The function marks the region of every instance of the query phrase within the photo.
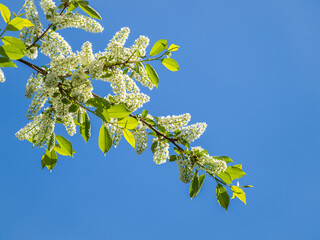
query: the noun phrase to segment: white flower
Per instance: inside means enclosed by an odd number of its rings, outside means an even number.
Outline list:
[[[82,14],[69,12],[70,13],[63,14],[65,15],[55,17],[53,21],[54,22],[57,29],[72,28],[79,28],[92,33],[99,33],[103,31],[104,29],[97,21],[89,17],[81,15]]]
[[[31,75],[30,78],[29,78],[26,86],[25,97],[29,99],[30,98],[31,98],[34,93],[41,88],[43,82],[43,78],[42,75],[38,74],[35,76]]]
[[[173,132],[173,131],[181,129],[184,126],[188,124],[191,118],[191,115],[188,113],[185,114],[176,116],[174,114],[173,116],[161,117],[158,118],[158,124],[166,128],[167,131]]]
[[[36,146],[39,147],[43,146],[49,139],[53,132],[55,127],[55,119],[52,115],[50,110],[46,109],[45,113],[39,115],[34,118],[32,122],[29,123],[23,128],[16,133],[16,137],[20,140],[32,139]]]
[[[0,81],[1,83],[5,82],[5,77],[3,72],[1,68],[0,69]]]
[[[72,53],[72,50],[69,44],[64,39],[61,35],[54,31],[50,30],[48,32],[41,40],[42,45],[41,46],[41,52],[45,55],[52,59],[53,59],[59,56],[66,56]]]
[[[207,125],[206,123],[198,123],[185,127],[180,128],[181,132],[178,137],[180,137],[187,141],[189,143],[190,143],[197,139],[203,134],[206,129]]]
[[[76,125],[74,121],[73,116],[70,114],[66,115],[62,118],[62,121],[69,135],[72,136],[76,134]]]
[[[178,160],[176,161],[178,165],[180,174],[180,180],[184,183],[188,183],[192,180],[193,176],[193,169],[194,167],[190,160],[184,158],[183,156],[179,155],[178,158]]]
[[[34,26],[22,29],[19,36],[22,41],[28,46],[32,44],[34,40],[34,37],[36,37],[40,35],[42,30],[42,25],[40,21],[36,7],[33,0],[26,0],[25,3],[25,17],[34,24]],[[36,59],[38,55],[38,52],[37,47],[33,47],[26,51],[26,56],[31,59]]]
[[[44,106],[48,99],[48,95],[46,90],[45,88],[41,88],[35,95],[28,109],[27,114],[27,118],[32,119]]]
[[[148,142],[148,137],[147,133],[146,128],[143,124],[139,124],[137,131],[134,131],[132,132],[135,138],[136,148],[137,155],[142,153],[146,150]]]
[[[201,152],[200,157],[197,157],[198,168],[201,170],[203,170],[212,174],[216,175],[220,173],[225,171],[227,167],[227,165],[225,161],[217,159],[210,155],[200,147],[193,147],[192,149],[191,147],[191,152],[190,156],[196,155]]]
[[[157,146],[155,150],[153,159],[156,164],[161,164],[165,163],[169,156],[169,143],[168,143],[164,141],[158,141],[155,139],[153,139],[153,142],[157,141]]]

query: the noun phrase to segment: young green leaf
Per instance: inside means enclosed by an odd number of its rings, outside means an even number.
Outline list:
[[[151,149],[152,153],[155,153],[156,149],[157,149],[158,143],[156,140],[155,142],[153,142],[152,146],[151,144]]]
[[[141,117],[144,118],[146,118],[148,114],[148,110],[143,110],[142,113]]]
[[[158,74],[157,73],[153,67],[151,65],[147,64],[145,65],[148,77],[149,77],[154,85],[158,88],[159,80]]]
[[[225,187],[220,184],[218,184],[216,188],[216,195],[218,202],[219,203],[221,207],[225,208],[227,210],[229,205],[230,199],[230,198]]]
[[[130,111],[127,110],[125,106],[121,105],[114,105],[110,107],[107,111],[108,112],[110,117],[113,118],[123,118],[129,116],[130,112]]]
[[[13,45],[18,48],[23,52],[27,51],[26,50],[25,43],[24,45],[23,41],[17,38],[8,36],[4,36],[2,39],[3,43],[6,45]]]
[[[246,199],[245,192],[240,188],[236,186],[231,186],[231,189],[233,192],[232,200],[233,198],[234,200],[235,196],[241,200],[245,205],[246,203]]]
[[[179,69],[179,65],[176,60],[175,60],[171,58],[165,58],[161,60],[162,64],[168,69],[172,71],[178,71]]]
[[[225,172],[222,172],[217,175],[217,176],[227,184],[231,184],[232,182],[231,175],[230,177],[229,173]]]
[[[55,151],[46,151],[46,152],[42,157],[41,159],[42,169],[45,167],[46,167],[51,171],[55,166],[57,162],[57,155]]]
[[[72,104],[69,108],[69,112],[72,113],[74,113],[78,111],[79,109],[79,105],[75,104]]]
[[[57,134],[56,139],[61,149],[69,155],[67,156],[73,156],[73,148],[71,142],[64,138],[63,136],[58,135]]]
[[[17,60],[22,58],[23,56],[24,58],[25,53],[24,51],[18,48],[14,45],[2,45],[4,46],[0,46],[0,53],[1,55],[10,59]]]
[[[227,167],[227,170],[226,168],[225,173],[228,173],[230,175],[231,179],[231,180],[238,179],[242,177],[247,174],[241,169],[242,167],[242,165],[234,165],[236,166],[231,166]]]
[[[172,52],[173,51],[177,51],[179,48],[179,46],[174,44],[171,44],[169,48],[168,47],[168,51]]]
[[[6,23],[10,22],[11,16],[10,10],[5,5],[1,4],[0,3],[0,8],[1,14],[3,18]]]
[[[58,145],[60,144],[56,144],[54,148],[54,151],[63,156],[70,156],[68,152],[64,149],[63,149]],[[75,154],[76,153],[73,149],[73,154]]]
[[[169,157],[169,161],[172,162],[173,162],[179,159],[180,158],[176,155],[172,155]]]
[[[68,8],[67,12],[70,12],[74,10],[78,7],[79,7],[79,4],[76,2],[74,2],[70,4]],[[64,5],[64,4],[61,4],[63,9]]]
[[[96,115],[103,121],[106,123],[108,123],[110,120],[110,116],[106,108],[97,108],[95,111]]]
[[[233,162],[233,161],[230,157],[224,156],[216,156],[213,158],[224,161],[227,163]]]
[[[81,4],[82,1],[78,1],[80,8],[85,12],[91,17],[94,18],[101,20],[102,20],[102,19],[99,13],[94,9],[90,6],[89,5]]]
[[[34,26],[34,24],[28,20],[24,18],[17,17],[15,18],[8,23],[7,29],[10,31],[19,31],[24,27],[30,27]]]
[[[130,117],[126,117],[121,120],[117,122],[118,125],[123,128],[130,129],[134,129],[138,126],[139,122],[135,119],[137,118]]]
[[[86,142],[88,141],[91,136],[91,125],[89,117],[87,113],[82,113],[82,124],[80,126],[80,131],[81,135],[85,141]]]
[[[153,45],[153,46],[150,52],[150,56],[154,56],[157,55],[161,52],[165,50],[167,46],[167,40],[163,39],[159,40]]]
[[[204,174],[199,177],[198,176],[198,170],[196,169],[192,180],[190,185],[189,194],[191,198],[192,199],[197,196],[197,195],[200,191],[202,186],[205,179],[205,175]]]
[[[106,154],[110,149],[112,145],[112,138],[108,128],[103,124],[100,129],[99,136],[99,147],[104,154]]]
[[[85,103],[89,106],[95,107],[98,108],[106,108],[106,109],[110,108],[111,105],[110,104],[106,99],[97,97],[95,97],[90,99]]]
[[[134,148],[135,148],[135,139],[132,133],[127,129],[123,129],[123,134],[128,143]]]
[[[0,67],[4,68],[7,67],[17,67],[15,63],[8,58],[4,57],[0,57]]]

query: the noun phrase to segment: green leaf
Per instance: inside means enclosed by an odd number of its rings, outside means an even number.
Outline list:
[[[10,31],[19,31],[24,27],[30,27],[34,26],[34,24],[28,20],[23,18],[17,17],[15,18],[8,23],[7,29]]]
[[[177,71],[179,70],[179,66],[177,62],[175,62],[177,61],[171,58],[165,58],[161,60],[162,64],[168,69],[172,71]]]
[[[157,141],[153,142],[153,144],[151,146],[152,153],[154,154],[157,148],[158,144],[158,142]]]
[[[61,149],[69,155],[67,156],[73,156],[73,148],[71,142],[64,138],[63,136],[58,135],[57,134],[56,139]]]
[[[135,148],[135,139],[133,135],[129,130],[125,129],[123,129],[123,133],[125,138],[130,145],[134,148]]]
[[[90,17],[95,18],[101,20],[102,20],[102,19],[99,13],[94,9],[90,6],[89,5],[85,5],[80,3],[82,1],[77,2],[79,3],[80,8],[90,16]]]
[[[148,77],[149,77],[154,85],[158,88],[159,78],[157,73],[153,67],[151,65],[147,64],[145,65]]]
[[[148,110],[143,110],[142,113],[141,117],[144,118],[146,118],[148,114]]]
[[[230,199],[230,198],[225,187],[220,184],[218,184],[216,188],[216,195],[218,202],[219,203],[221,207],[225,208],[227,210],[229,205]]]
[[[163,39],[159,40],[153,45],[153,46],[150,52],[150,56],[154,56],[157,55],[161,52],[165,50],[167,46],[167,40]]]
[[[230,157],[224,156],[214,156],[215,159],[221,160],[226,162],[227,163],[233,162],[233,161]]]
[[[174,44],[171,44],[169,48],[168,47],[168,51],[172,52],[173,51],[177,51],[179,48],[179,46]]]
[[[80,106],[76,104],[72,104],[69,108],[69,112],[72,113],[74,113],[78,111],[79,107]]]
[[[110,120],[110,116],[107,110],[108,109],[102,108],[97,108],[95,111],[96,115],[106,123],[108,123]]]
[[[15,63],[10,60],[9,58],[1,57],[0,58],[0,67],[4,68],[7,67],[17,67]]]
[[[176,155],[172,155],[169,157],[169,161],[172,162],[173,162],[179,159],[180,158]]]
[[[10,22],[11,16],[10,10],[5,5],[1,4],[0,3],[0,8],[1,14],[3,18],[6,23]]]
[[[100,129],[99,136],[99,147],[104,154],[106,154],[110,149],[112,145],[112,138],[108,128],[103,124]]]
[[[23,41],[17,38],[8,36],[4,36],[2,39],[3,43],[6,45],[13,45],[18,48],[22,51],[25,52],[26,50],[25,43],[24,45]]]
[[[95,97],[90,99],[85,103],[89,106],[95,107],[98,108],[106,108],[106,109],[110,108],[111,105],[110,104],[106,99],[97,97]]]
[[[117,123],[120,127],[128,129],[135,129],[138,125],[139,123],[136,118],[131,117],[127,117],[123,119],[118,121]]]
[[[108,112],[110,117],[113,118],[124,118],[128,116],[131,112],[126,109],[127,108],[122,105],[115,105],[111,106],[108,110],[107,108],[107,112]]]
[[[51,135],[49,140],[47,144],[47,150],[51,152],[51,150],[52,152],[55,146],[55,134],[53,131],[52,135]]]
[[[242,165],[234,165],[236,166],[231,166],[227,167],[227,170],[226,168],[225,173],[228,173],[230,175],[231,179],[231,180],[238,179],[242,177],[247,174],[241,169],[242,167]]]
[[[80,126],[80,131],[81,135],[85,141],[86,142],[88,141],[91,136],[91,125],[89,117],[87,113],[82,113],[82,124]]]
[[[232,182],[231,175],[230,177],[229,173],[223,172],[221,174],[220,172],[217,176],[223,180],[226,184],[231,184]]]
[[[205,177],[205,175],[204,174],[199,177],[198,176],[198,170],[196,169],[192,180],[190,185],[189,194],[191,198],[192,199],[197,196],[197,195],[200,191],[204,181]]]
[[[25,52],[13,45],[2,45],[4,46],[0,46],[0,54],[5,57],[15,60],[21,59],[25,54]]]
[[[246,199],[245,192],[240,188],[236,186],[231,186],[231,189],[233,192],[232,200],[233,198],[234,200],[235,196],[241,200],[245,205],[246,203]]]
[[[59,144],[56,144],[54,148],[54,152],[55,151],[59,154],[63,156],[69,156],[69,153],[65,150],[60,147]],[[77,152],[73,151],[73,155],[74,154]]]
[[[46,152],[42,157],[41,159],[42,169],[45,167],[46,167],[51,171],[55,166],[57,162],[57,155],[55,151],[46,151]]]
[[[76,2],[74,2],[70,4],[68,8],[67,12],[70,12],[74,10],[78,7],[79,7],[79,4]],[[64,5],[63,3],[62,5]]]

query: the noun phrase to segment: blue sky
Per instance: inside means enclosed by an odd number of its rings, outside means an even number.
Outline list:
[[[27,123],[25,116],[29,102],[24,97],[25,82],[31,73],[30,69],[20,65],[18,69],[4,69],[8,81],[0,86],[1,115],[0,220],[0,239],[9,240],[32,239],[58,240],[115,239],[265,239],[319,239],[320,208],[318,204],[320,197],[318,190],[319,179],[320,109],[319,79],[320,33],[320,2],[315,0],[300,1],[296,0],[223,0],[193,1],[171,0],[156,1],[96,0],[91,3],[102,14],[105,33],[94,35],[77,30],[61,31],[76,51],[87,40],[93,42],[95,51],[102,50],[116,31],[125,26],[131,27],[130,45],[140,34],[148,36],[152,43],[163,38],[182,47],[172,56],[180,63],[181,71],[172,74],[159,64],[154,64],[160,77],[159,88],[149,93],[152,101],[145,106],[154,115],[181,114],[187,112],[192,114],[192,123],[206,121],[209,128],[195,145],[203,146],[211,155],[228,155],[237,163],[242,163],[247,175],[241,179],[241,184],[253,184],[255,188],[247,190],[247,206],[238,200],[232,200],[227,214],[218,204],[215,197],[215,182],[207,179],[198,197],[191,201],[188,196],[188,185],[179,182],[177,165],[173,163],[158,166],[153,163],[150,149],[139,157],[124,140],[105,157],[98,148],[97,141],[100,122],[92,117],[94,135],[86,145],[79,135],[71,139],[77,152],[74,159],[59,157],[57,166],[52,173],[41,169],[40,159],[43,152],[17,140],[13,134]],[[107,94],[110,89],[105,84],[96,82],[96,92]],[[11,9],[19,10],[16,1],[0,1]],[[42,66],[48,60],[42,57],[34,62]]]

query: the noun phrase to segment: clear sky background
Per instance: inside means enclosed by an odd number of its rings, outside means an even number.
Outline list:
[[[156,115],[182,114],[188,111],[192,116],[192,123],[204,121],[208,123],[208,130],[193,146],[202,145],[211,155],[228,155],[237,163],[242,163],[247,176],[241,179],[240,184],[253,184],[255,188],[247,190],[247,206],[236,199],[231,201],[228,213],[218,205],[215,195],[215,182],[211,179],[207,179],[198,197],[191,201],[188,195],[188,186],[179,181],[178,167],[174,162],[159,166],[154,165],[150,149],[140,156],[123,139],[118,149],[112,149],[105,158],[98,148],[97,141],[100,122],[92,116],[93,128],[92,138],[86,145],[80,135],[72,138],[76,153],[75,158],[60,157],[54,171],[42,170],[40,160],[44,151],[32,148],[28,142],[19,142],[13,134],[27,123],[25,115],[29,102],[24,97],[25,84],[32,71],[21,64],[18,69],[4,69],[8,81],[0,86],[1,117],[0,132],[0,240],[40,240],[165,239],[311,239],[320,239],[319,147],[320,143],[320,77],[320,2],[316,0],[201,0],[197,1],[175,0],[150,1],[144,0],[96,0],[91,3],[103,16],[104,33],[96,35],[77,30],[67,30],[61,31],[75,50],[79,50],[83,42],[91,40],[95,51],[102,50],[116,31],[125,26],[131,29],[129,45],[140,35],[147,35],[152,43],[163,38],[182,47],[172,56],[180,63],[181,71],[172,73],[159,64],[154,65],[160,76],[159,88],[151,92],[144,89],[151,97],[151,102],[144,107]],[[99,94],[107,94],[110,89],[107,85],[97,82],[94,87]],[[18,10],[21,1],[1,0],[11,8]],[[47,58],[42,57],[34,62],[40,65],[48,63]]]

